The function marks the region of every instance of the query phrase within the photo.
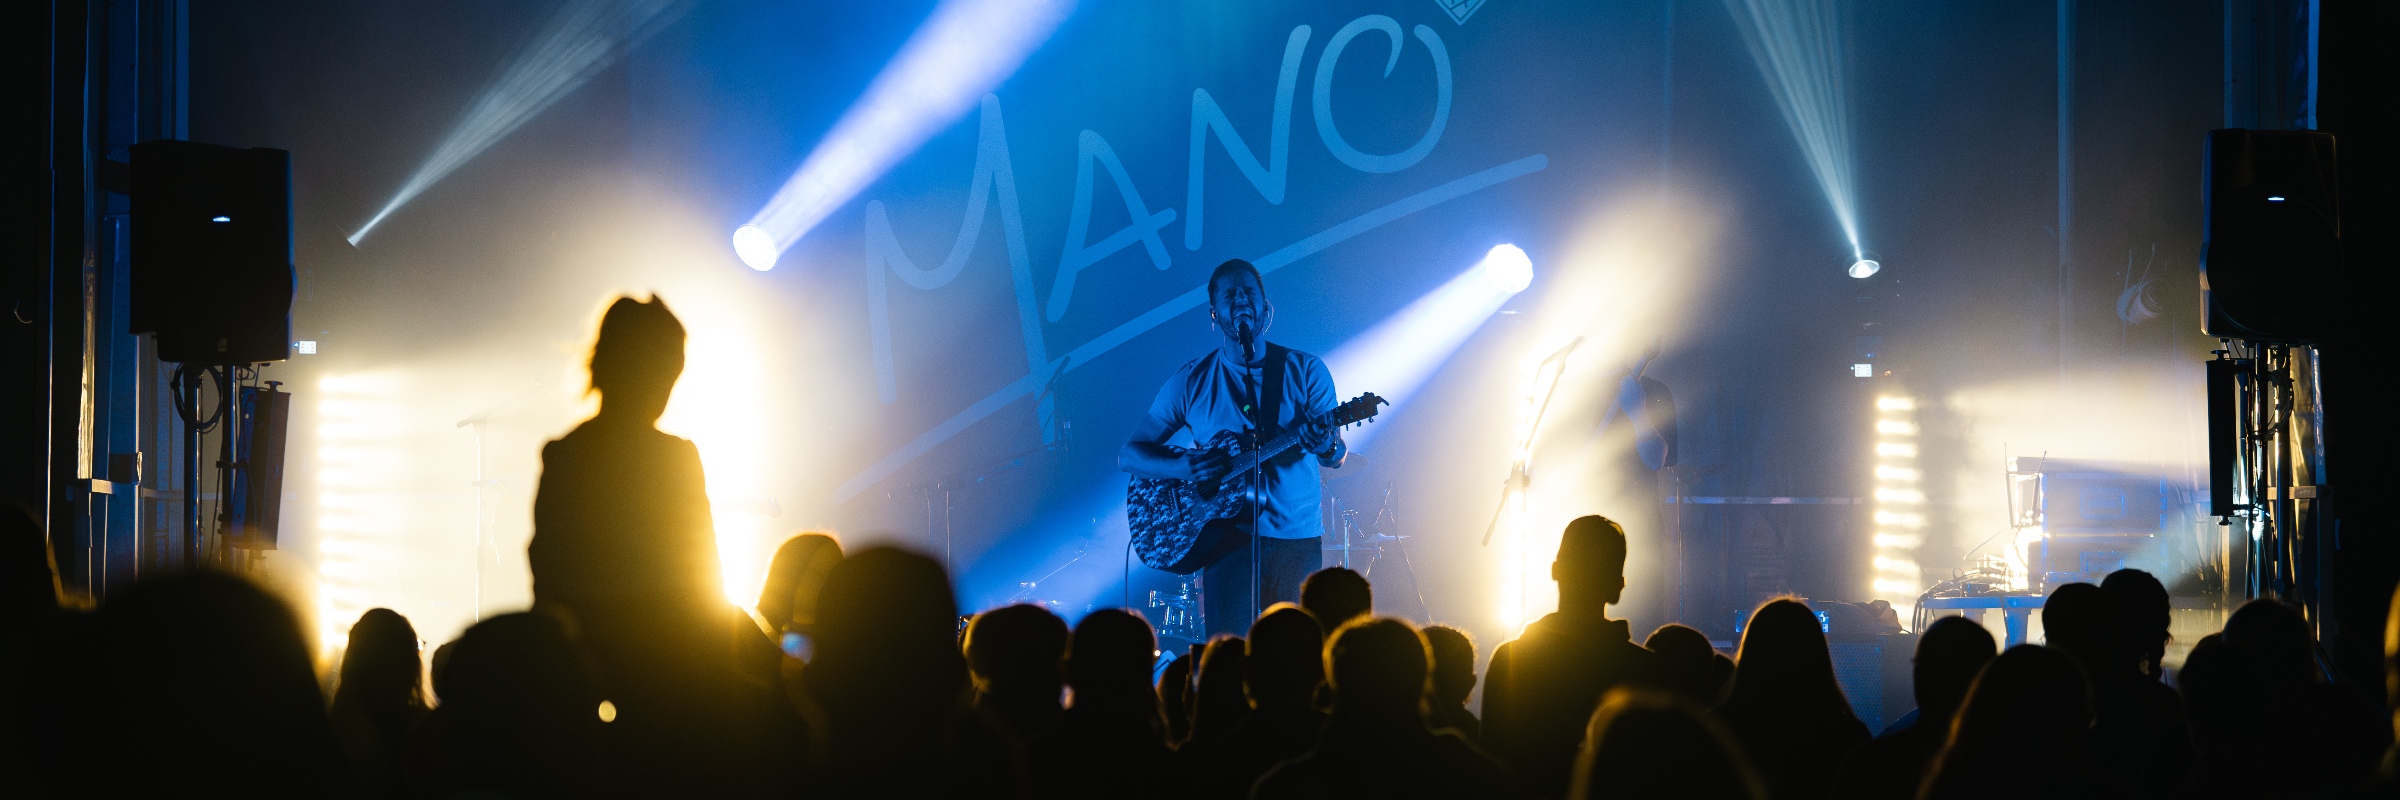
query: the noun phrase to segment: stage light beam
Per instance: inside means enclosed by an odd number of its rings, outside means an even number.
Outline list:
[[[1075,0],[945,0],[924,22],[764,206],[732,237],[736,253],[745,264],[758,271],[770,270],[781,255],[832,212],[965,113],[1018,69],[1029,55],[1048,39],[1075,7]]]
[[[1844,74],[1843,29],[1836,0],[1725,0],[1768,88],[1854,253],[1850,276],[1863,279],[1881,267],[1865,257],[1859,233],[1853,154]]]
[[[354,247],[392,213],[613,64],[652,33],[670,23],[688,6],[685,0],[601,0],[597,2],[563,2],[528,48],[520,53],[483,92],[460,121],[392,197],[370,219],[346,239]]]
[[[1448,281],[1332,351],[1326,358],[1328,368],[1348,385],[1379,394],[1392,404],[1387,411],[1397,411],[1460,346],[1514,294],[1529,286],[1532,279],[1531,259],[1517,246],[1504,244],[1492,248],[1486,256]],[[1351,447],[1362,446],[1378,428],[1365,425],[1344,434]]]

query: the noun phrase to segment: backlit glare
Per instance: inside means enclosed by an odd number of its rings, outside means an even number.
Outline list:
[[[1877,402],[1878,410],[1913,410],[1915,406],[1912,398],[1879,398]]]
[[[1913,458],[1918,455],[1918,449],[1916,445],[1903,443],[1881,443],[1876,445],[1875,451],[1878,456]]]
[[[1873,497],[1880,502],[1911,504],[1919,504],[1924,502],[1924,496],[1922,492],[1914,490],[1892,489],[1876,489]]]
[[[1533,277],[1532,263],[1524,251],[1513,244],[1501,244],[1492,248],[1482,261],[1483,277],[1492,288],[1498,291],[1513,294],[1528,288]]]
[[[1879,524],[1903,527],[1921,527],[1924,523],[1923,515],[1886,511],[1876,511],[1873,517],[1874,521]]]
[[[1873,564],[1877,569],[1887,572],[1913,576],[1921,572],[1919,565],[1913,562],[1879,556],[1873,559]]]
[[[1877,422],[1876,430],[1880,433],[1899,435],[1914,435],[1918,433],[1918,426],[1912,423],[1891,421]]]
[[[1916,469],[1890,467],[1876,467],[1875,476],[1879,479],[1886,480],[1915,482],[1921,476]]]
[[[1900,534],[1879,533],[1873,536],[1873,543],[1878,547],[1885,547],[1901,549],[1912,549],[1922,544],[1922,537]]]

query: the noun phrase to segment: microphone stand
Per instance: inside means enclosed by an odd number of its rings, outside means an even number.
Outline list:
[[[1264,499],[1264,478],[1266,463],[1262,461],[1251,470],[1248,503],[1250,538],[1249,544],[1250,582],[1248,597],[1249,621],[1255,621],[1260,614],[1259,597],[1263,583],[1261,554],[1263,533],[1260,529],[1260,505]],[[1260,413],[1275,413],[1264,408],[1261,387],[1263,382],[1264,352],[1260,356],[1259,375],[1254,378],[1252,370],[1246,367],[1244,374],[1252,400],[1249,414],[1254,447],[1265,432]],[[1250,358],[1252,347],[1257,340],[1254,326],[1244,324],[1237,328],[1244,358]]]
[[[1558,363],[1558,376],[1553,379],[1523,440],[1518,443],[1517,452],[1528,453],[1550,402],[1563,378],[1566,356],[1583,343],[1583,337],[1579,336],[1537,364],[1537,368],[1545,367],[1554,362]],[[1530,488],[1529,457],[1514,460],[1503,487],[1498,506],[1480,544],[1488,546],[1498,521],[1505,512],[1510,494]]]

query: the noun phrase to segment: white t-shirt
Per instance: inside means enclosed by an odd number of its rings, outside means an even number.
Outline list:
[[[1245,411],[1255,397],[1265,394],[1265,370],[1233,364],[1222,357],[1222,349],[1212,349],[1209,353],[1180,367],[1162,386],[1148,414],[1167,433],[1189,432],[1192,447],[1204,446],[1220,431],[1248,431],[1251,427]],[[1296,445],[1265,463],[1265,499],[1259,511],[1260,535],[1266,538],[1299,539],[1322,536],[1319,467],[1315,457]],[[1324,415],[1338,405],[1334,382],[1322,361],[1312,354],[1290,349],[1280,365],[1284,375],[1284,396],[1274,414],[1278,432],[1288,429],[1299,417]]]

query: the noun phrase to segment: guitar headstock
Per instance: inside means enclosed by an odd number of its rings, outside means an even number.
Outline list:
[[[1370,421],[1379,414],[1379,406],[1388,405],[1387,400],[1369,392],[1339,406],[1327,413],[1323,419],[1324,424],[1332,426],[1346,426]]]

